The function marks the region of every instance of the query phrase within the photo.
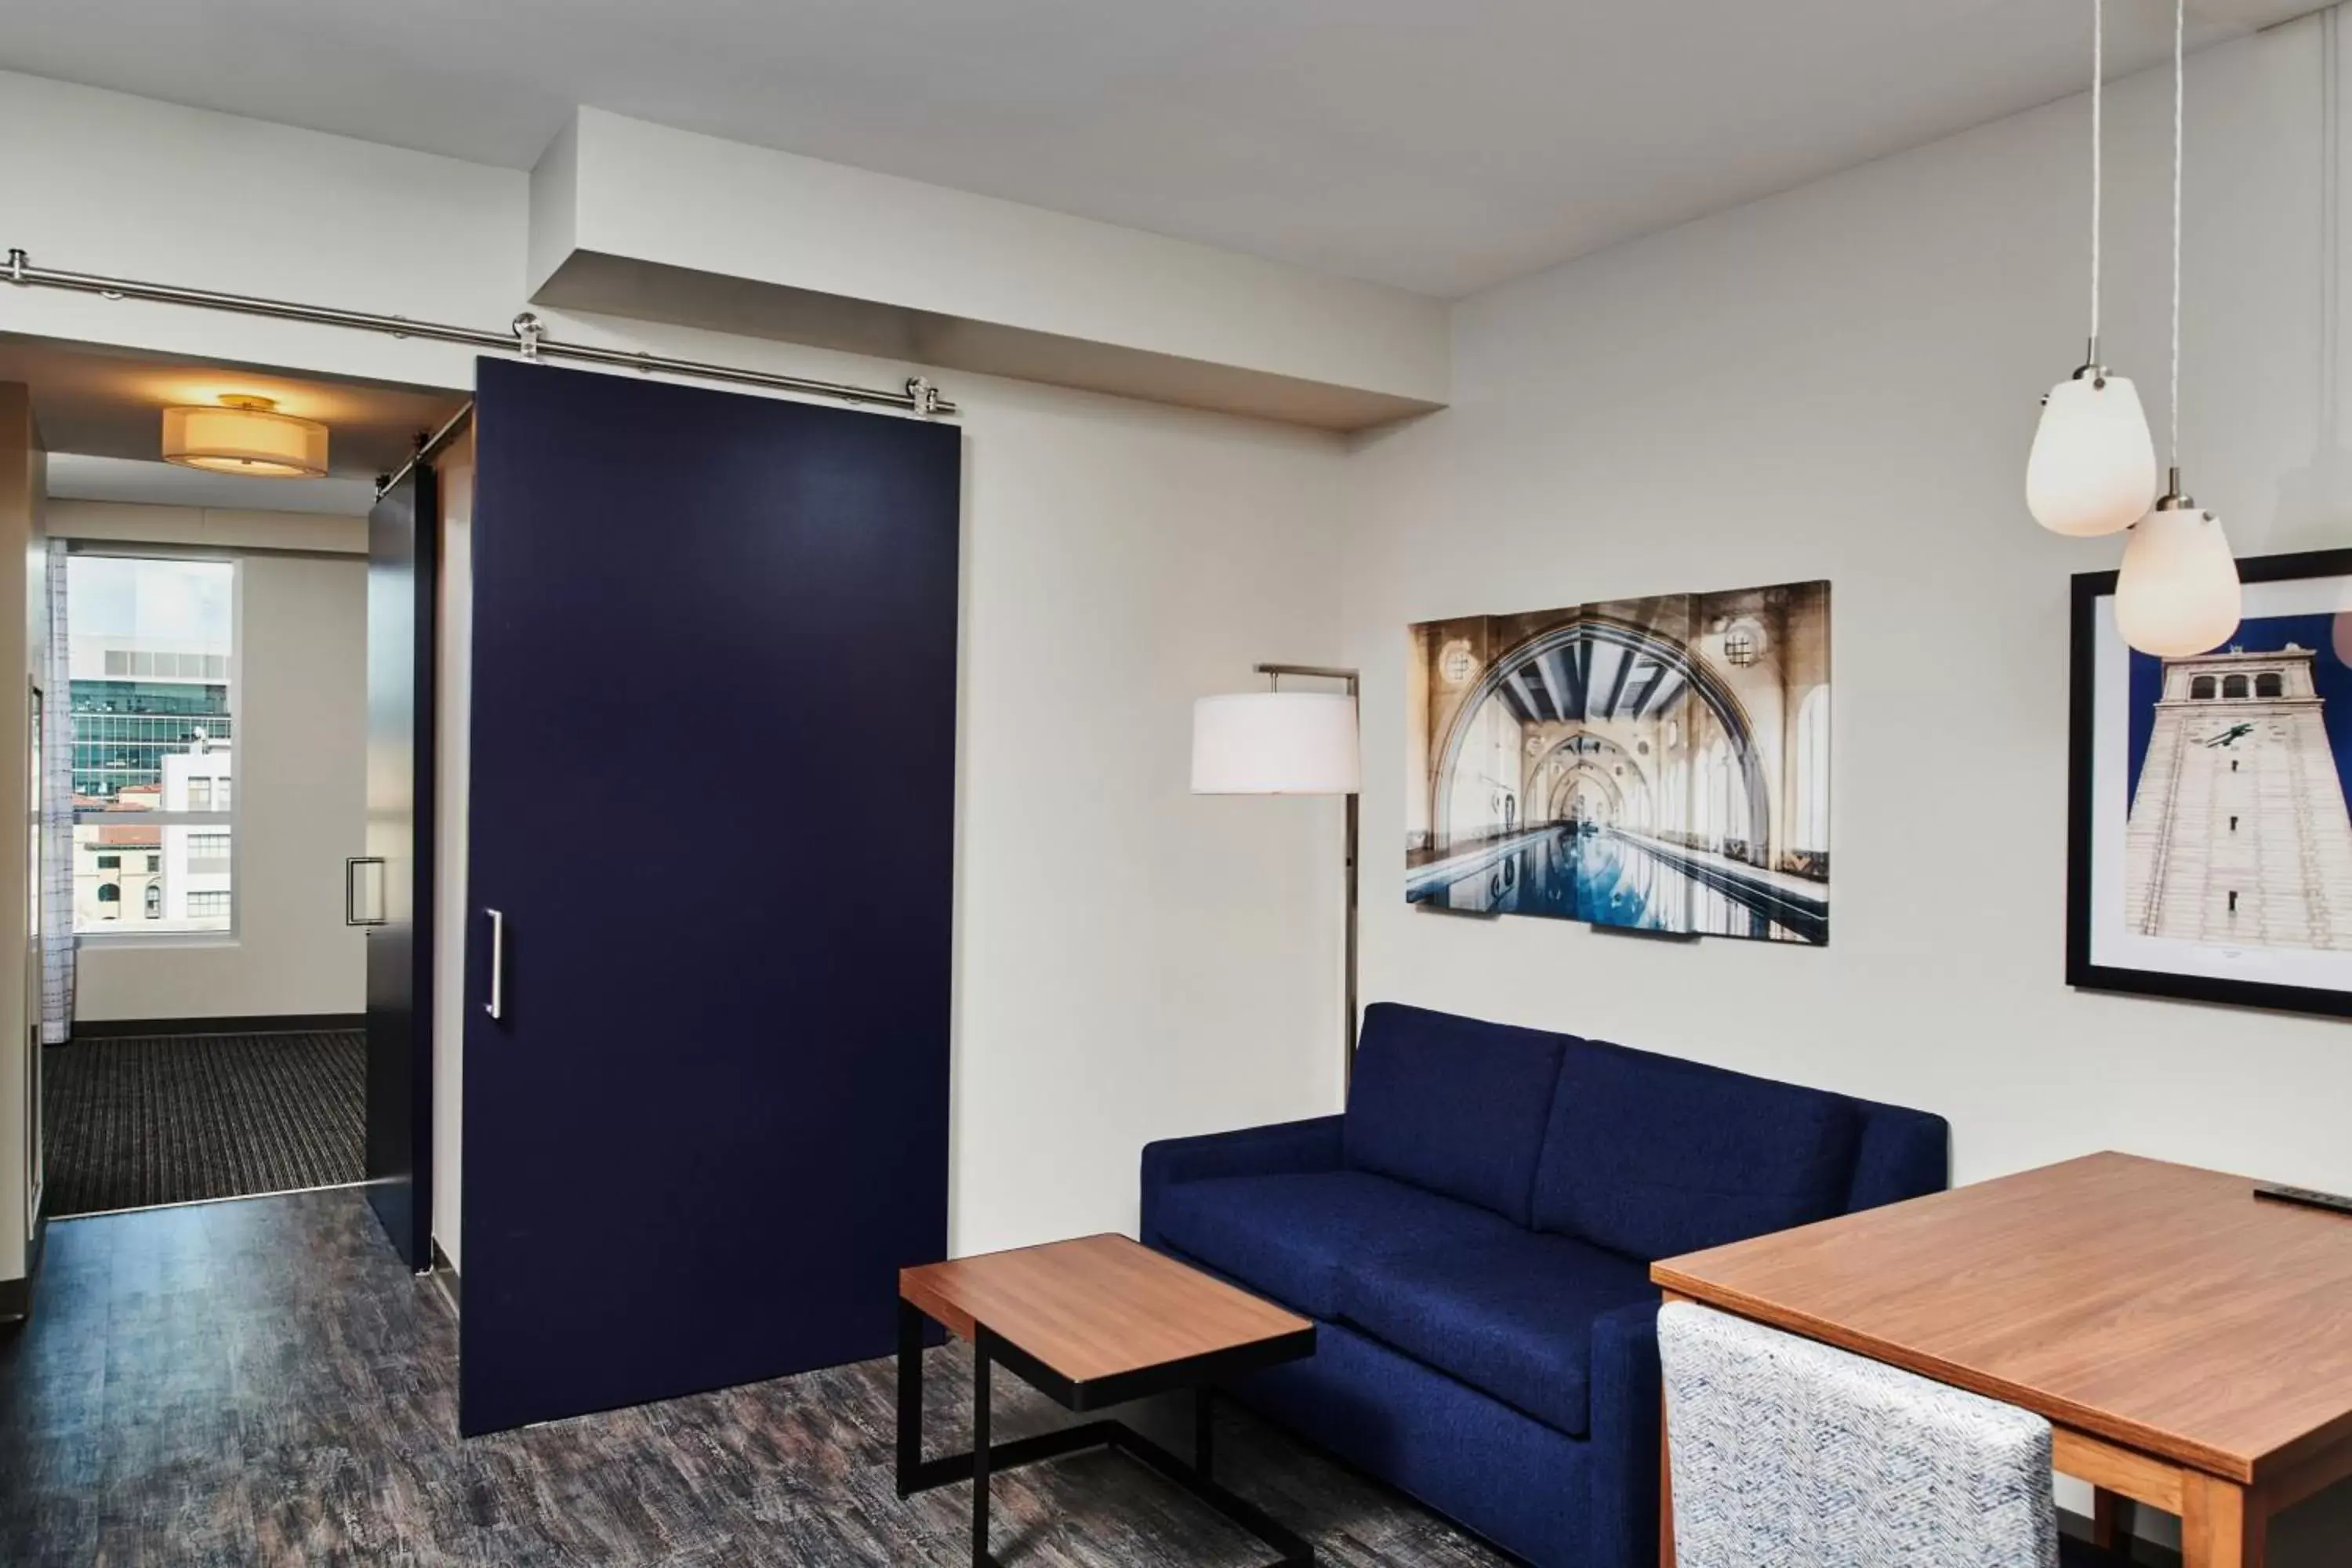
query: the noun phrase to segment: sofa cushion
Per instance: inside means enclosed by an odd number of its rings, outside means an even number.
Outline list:
[[[1645,1265],[1573,1238],[1517,1231],[1507,1237],[1365,1258],[1352,1268],[1342,1289],[1342,1318],[1382,1342],[1571,1436],[1587,1432],[1591,1321],[1612,1309],[1658,1299]]]
[[[1439,1246],[1520,1233],[1497,1215],[1372,1173],[1346,1171],[1213,1179],[1175,1184],[1165,1190],[1158,1212],[1159,1236],[1168,1246],[1301,1312],[1329,1320],[1339,1313],[1342,1276],[1350,1263],[1391,1250]]]
[[[1391,1004],[1376,1004],[1368,1009],[1355,1060],[1344,1133],[1344,1160],[1350,1168],[1378,1173],[1486,1207],[1524,1226],[1529,1223],[1531,1188],[1566,1037]]]
[[[1842,1212],[1853,1173],[1862,1120],[1854,1103],[1842,1097],[1612,1045],[1578,1041],[1565,1054],[1534,1193],[1534,1223],[1539,1228],[1581,1237],[1615,1251],[1651,1260],[1817,1221]]]

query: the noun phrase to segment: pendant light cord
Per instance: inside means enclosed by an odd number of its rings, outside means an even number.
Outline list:
[[[2183,144],[2185,138],[2185,26],[2186,0],[2176,0],[2174,72],[2174,133],[2171,229],[2172,290],[2171,299],[2171,350],[2169,403],[2170,468],[2176,469],[2179,467],[2181,318]]]
[[[2094,0],[2094,78],[2091,95],[2091,115],[2093,137],[2093,161],[2091,199],[2091,223],[2090,339],[2095,350],[2100,334],[2101,302],[2103,175],[2104,0]]]

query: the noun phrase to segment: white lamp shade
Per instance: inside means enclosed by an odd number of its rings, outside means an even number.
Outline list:
[[[1194,702],[1192,791],[1208,795],[1341,795],[1357,793],[1360,784],[1356,700],[1349,695],[1327,693],[1268,692],[1203,697]]]
[[[220,406],[170,406],[163,411],[163,456],[169,464],[255,477],[313,478],[327,475],[329,430],[323,424],[272,412],[266,398],[236,398]]]
[[[2209,651],[2223,644],[2236,629],[2242,616],[2241,584],[2222,526],[2210,512],[2190,509],[2150,511],[2131,532],[2118,576],[2116,598],[2116,624],[2127,645],[2141,652],[2167,658],[2189,657]]]
[[[2139,398],[2130,379],[2110,375],[2101,380],[2086,377],[2059,382],[2047,397],[2030,454],[2026,483],[2028,509],[2042,526],[2063,536],[2085,537],[2118,532],[2147,514],[2157,491],[2158,475],[2152,438]]]

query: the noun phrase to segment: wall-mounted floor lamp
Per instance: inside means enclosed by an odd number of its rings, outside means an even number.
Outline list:
[[[1343,1020],[1343,1085],[1351,1071],[1357,1028],[1359,796],[1360,775],[1358,715],[1359,673],[1354,669],[1259,663],[1255,670],[1269,678],[1269,691],[1202,697],[1195,701],[1191,788],[1196,795],[1339,795],[1345,796],[1345,1011]],[[1344,682],[1344,692],[1282,690],[1278,683],[1283,677]]]

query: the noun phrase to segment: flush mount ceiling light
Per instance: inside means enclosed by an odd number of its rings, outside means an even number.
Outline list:
[[[232,395],[221,396],[216,406],[170,406],[163,411],[163,458],[169,463],[211,471],[274,478],[316,478],[327,475],[329,429],[323,424],[275,412],[275,400],[264,396]]]
[[[2172,453],[2168,492],[2133,529],[2117,578],[2116,608],[2118,628],[2128,646],[2145,654],[2178,658],[2203,653],[2222,644],[2236,628],[2242,615],[2242,589],[2231,552],[2220,521],[2183,493],[2179,461],[2183,139],[2185,125],[2185,0],[2176,0],[2169,445]]]
[[[2156,480],[2155,456],[2147,422],[2135,386],[2128,378],[2108,374],[2099,361],[2101,241],[2103,198],[2104,0],[2094,0],[2093,58],[2090,335],[2085,363],[2049,392],[2030,454],[2026,485],[2029,510],[2042,526],[2059,534],[2079,537],[2110,534],[2126,529],[2147,512]]]

